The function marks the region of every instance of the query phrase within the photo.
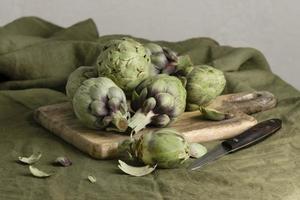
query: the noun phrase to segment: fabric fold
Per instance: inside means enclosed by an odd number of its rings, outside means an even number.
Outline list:
[[[259,51],[253,48],[235,48],[227,46],[222,46],[218,47],[212,47],[211,52],[212,50],[212,58],[211,65],[223,71],[234,71],[252,69],[254,68],[259,69],[266,70],[270,70],[269,64],[263,54]]]
[[[26,17],[15,20],[0,29],[0,76],[4,80],[0,80],[0,89],[18,89],[44,87],[47,88],[59,89],[63,88],[70,73],[78,67],[82,65],[93,65],[97,57],[101,51],[101,47],[107,40],[123,37],[126,35],[111,35],[99,37],[97,28],[93,20],[89,19],[75,24],[67,28],[63,28],[41,19],[34,17]],[[271,70],[263,54],[257,50],[252,48],[237,48],[226,46],[220,46],[215,40],[208,38],[193,38],[180,42],[175,42],[157,41],[157,43],[175,50],[181,54],[189,54],[194,64],[209,64],[225,72],[231,72],[252,69]],[[151,41],[141,38],[135,38],[140,42],[145,43]]]
[[[99,54],[99,45],[96,41],[99,37],[97,29],[93,20],[89,19],[75,24],[67,28],[61,28],[41,19],[37,18],[26,17],[14,21],[0,29],[0,76],[3,80],[0,80],[0,89],[18,89],[44,87],[47,88],[59,89],[63,88],[69,74],[75,69],[81,65],[92,65],[96,56]]]

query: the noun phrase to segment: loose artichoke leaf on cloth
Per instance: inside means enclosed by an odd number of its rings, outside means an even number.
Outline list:
[[[90,175],[87,177],[90,182],[92,183],[96,183],[97,181],[97,180],[94,176]]]
[[[200,199],[206,200],[221,199],[237,200],[242,199],[262,199],[266,200],[283,199],[297,199],[300,195],[300,133],[300,126],[298,122],[300,117],[300,93],[291,86],[272,73],[266,60],[260,51],[250,48],[236,48],[220,45],[212,39],[204,38],[194,38],[178,42],[158,42],[182,54],[189,54],[194,64],[211,64],[215,67],[225,72],[227,83],[226,93],[259,90],[266,90],[272,92],[278,99],[277,107],[254,115],[259,121],[277,117],[283,119],[283,128],[263,142],[233,154],[227,156],[196,171],[189,172],[184,168],[161,170],[144,177],[133,177],[125,175],[116,167],[116,160],[101,161],[90,158],[37,124],[33,118],[33,110],[41,106],[67,101],[65,94],[49,88],[63,88],[66,77],[78,60],[78,66],[89,63],[96,51],[91,43],[91,38],[97,38],[94,26],[91,21],[82,23],[92,24],[76,30],[87,36],[87,40],[82,39],[71,42],[66,38],[73,36],[73,32],[40,19],[28,17],[19,19],[0,28],[0,60],[1,88],[6,90],[0,90],[0,179],[0,199],[22,199],[26,196],[35,199],[142,199]],[[46,162],[50,162],[59,155],[65,155],[72,158],[73,166],[66,168],[60,168],[55,175],[46,180],[42,180],[28,176],[28,168],[15,162],[16,158],[20,155],[29,155],[37,150],[42,152]],[[99,179],[93,186],[86,180],[87,174],[92,174]],[[103,36],[95,40],[100,44],[112,38],[117,38],[123,36]],[[65,36],[61,40],[48,38],[60,31]],[[42,44],[46,45],[51,56],[36,53],[43,49]],[[32,74],[39,76],[42,72],[48,74],[50,78],[43,77],[44,81],[34,78]],[[204,143],[209,151],[217,142]],[[38,162],[42,169],[47,169],[47,163]],[[54,61],[53,57],[57,57],[59,61]],[[22,79],[19,72],[24,72]],[[70,55],[70,59],[62,60]],[[56,52],[56,48],[62,51]],[[138,41],[147,41],[142,39]]]
[[[23,163],[31,165],[32,164],[36,163],[41,158],[42,154],[43,153],[37,152],[39,153],[35,153],[29,156],[30,157],[25,157],[19,156],[19,161]]]
[[[62,156],[57,157],[54,161],[53,164],[65,167],[71,166],[72,165],[72,161],[66,157]]]
[[[152,167],[148,165],[136,167],[137,166],[132,166],[127,164],[121,160],[118,160],[119,164],[118,166],[120,170],[124,171],[123,172],[132,176],[134,176],[138,177],[147,175],[151,173],[155,170],[156,166],[156,165]]]
[[[39,168],[34,167],[31,165],[29,165],[29,170],[33,176],[41,178],[45,178],[50,176],[54,174],[51,173],[47,173],[38,169]]]

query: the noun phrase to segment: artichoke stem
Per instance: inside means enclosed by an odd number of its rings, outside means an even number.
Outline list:
[[[124,132],[126,131],[128,127],[128,123],[126,118],[125,118],[120,114],[115,113],[117,114],[113,115],[113,117],[111,123],[115,125],[115,127],[119,130],[117,131]]]
[[[147,113],[146,114],[141,111],[141,109],[139,109],[130,120],[128,125],[132,130],[133,133],[137,133],[138,132],[144,128],[149,124],[151,123],[151,118],[156,115],[151,111]]]

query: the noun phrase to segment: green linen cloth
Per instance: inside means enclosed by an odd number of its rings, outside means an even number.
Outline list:
[[[225,92],[236,92],[256,90],[267,90],[275,94],[278,99],[278,104],[276,108],[254,115],[259,121],[277,117],[283,119],[283,128],[270,138],[252,147],[227,156],[197,171],[190,172],[183,168],[158,170],[152,174],[144,177],[132,177],[124,174],[118,169],[116,160],[95,160],[65,142],[36,123],[33,118],[33,110],[41,106],[62,102],[67,100],[63,90],[68,75],[77,67],[84,65],[93,65],[103,43],[112,38],[122,37],[121,35],[99,36],[93,20],[87,20],[76,24],[68,28],[63,28],[35,17],[24,17],[16,20],[0,28],[0,162],[0,199],[21,199],[25,200],[40,199],[68,199],[72,200],[87,199],[191,199],[211,200],[216,199],[228,200],[253,199],[274,200],[279,199],[294,200],[300,197],[300,124],[296,122],[300,119],[300,93],[271,72],[268,64],[261,52],[251,48],[236,48],[220,45],[214,40],[207,38],[194,38],[179,42],[170,42],[160,41],[159,43],[175,50],[182,54],[189,54],[195,64],[207,63],[225,72],[228,83]],[[35,166],[45,171],[50,172],[54,171],[55,175],[46,179],[35,178],[30,175],[28,167],[17,162],[18,156],[26,156],[39,151],[43,153],[42,158]],[[63,155],[69,157],[73,162],[72,166],[65,168],[52,166],[51,162],[57,157]],[[87,179],[88,174],[97,177],[97,183],[91,184]],[[211,142],[203,144],[210,149],[217,142]],[[143,39],[137,39],[143,42],[148,41]]]

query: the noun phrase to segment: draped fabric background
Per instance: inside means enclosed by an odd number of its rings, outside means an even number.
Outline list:
[[[267,90],[275,94],[278,99],[278,107],[255,115],[258,121],[276,117],[283,119],[283,128],[267,140],[250,148],[225,157],[198,171],[189,172],[183,168],[167,170],[157,170],[153,174],[143,177],[131,177],[121,173],[118,169],[116,160],[96,160],[89,157],[50,133],[35,122],[32,115],[34,109],[40,106],[66,101],[64,86],[68,76],[76,67],[93,64],[105,41],[123,36],[117,35],[99,36],[95,25],[91,19],[76,24],[68,28],[64,28],[35,17],[27,17],[18,19],[0,28],[0,164],[0,199],[142,199],[220,199],[268,199],[272,200],[281,199],[297,199],[300,195],[300,139],[299,132],[300,126],[297,122],[300,118],[300,93],[271,72],[268,64],[262,53],[255,49],[249,48],[237,48],[221,45],[209,38],[194,38],[179,42],[170,42],[160,41],[159,43],[175,50],[182,54],[189,54],[195,64],[208,63],[225,72],[226,78],[228,82],[225,93],[255,90]],[[32,178],[27,167],[16,162],[18,156],[29,155],[40,150],[44,156],[35,166],[46,171],[56,171],[55,175],[47,179]],[[60,155],[66,155],[75,163],[69,168],[53,167],[50,162]],[[91,184],[86,179],[88,175],[94,175],[97,179],[96,184]],[[210,149],[217,142],[211,142],[203,144]],[[142,43],[148,40],[136,38]]]
[[[189,0],[188,2],[180,0],[153,0],[149,1],[131,0],[116,0],[112,1],[102,0],[53,0],[49,1],[33,0],[0,0],[0,26],[22,16],[38,16],[63,26],[69,26],[83,19],[92,18],[99,28],[100,35],[107,35],[117,33],[128,34],[153,40],[157,40],[178,41],[193,37],[204,36],[212,37],[222,44],[237,46],[252,46],[262,51],[267,58],[275,73],[299,90],[300,86],[299,76],[300,70],[298,66],[300,62],[300,24],[298,19],[300,18],[300,1],[296,0],[289,0],[285,1],[277,0],[254,0],[248,1],[226,0]]]

